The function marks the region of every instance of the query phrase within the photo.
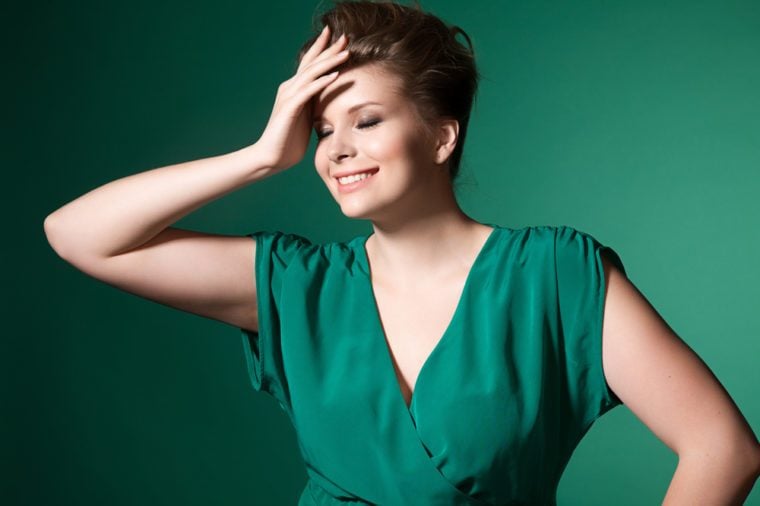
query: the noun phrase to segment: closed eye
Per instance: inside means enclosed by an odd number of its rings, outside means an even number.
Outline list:
[[[380,121],[379,119],[375,119],[362,123],[359,124],[359,128],[369,128],[374,126],[381,122]]]
[[[364,129],[371,128],[379,124],[381,120],[377,119],[373,119],[365,122],[360,123],[357,128]],[[332,132],[326,131],[315,131],[317,139],[321,139],[325,137]]]

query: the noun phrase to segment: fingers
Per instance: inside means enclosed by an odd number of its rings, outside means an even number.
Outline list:
[[[320,34],[311,46],[306,52],[303,56],[299,64],[298,69],[299,71],[306,65],[321,51],[329,37],[329,26],[326,25]]]
[[[346,60],[349,54],[349,50],[345,49],[340,52],[341,46],[330,49],[330,54],[326,52],[313,62],[305,67],[301,73],[305,79],[311,80],[320,76],[329,71],[334,67]]]
[[[328,48],[324,50],[307,64],[303,67],[306,68],[342,50],[346,48],[347,42],[347,37],[343,34]]]
[[[311,98],[324,88],[337,77],[338,73],[337,71],[320,77],[307,85],[299,89],[299,91],[296,97],[296,102],[299,103],[308,104]]]
[[[337,42],[330,49],[325,51],[315,60],[300,70],[292,77],[288,81],[288,87],[293,96],[300,95],[299,91],[307,87],[311,88],[315,81],[319,81],[322,86],[327,85],[322,78],[334,68],[347,60],[350,52],[346,49],[336,53],[343,46]]]
[[[331,45],[327,47],[329,39],[329,27],[326,26],[303,57],[294,76],[284,82],[281,89],[278,93],[289,104],[288,108],[293,107],[293,111],[300,111],[309,100],[337,77],[338,71],[330,72],[333,68],[346,61],[350,53],[347,49],[343,49],[348,43],[347,37],[343,34]]]
[[[315,60],[324,50],[330,38],[330,28],[326,25],[320,34],[312,45],[303,56],[296,71],[299,72]],[[345,35],[343,35],[327,50],[329,51],[338,46],[343,44],[346,40]]]

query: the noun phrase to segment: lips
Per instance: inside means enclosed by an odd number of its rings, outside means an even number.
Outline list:
[[[365,177],[358,177],[351,182],[341,183],[339,179],[336,180],[337,191],[341,194],[349,194],[358,191],[360,191],[368,185],[371,185],[374,176],[378,171],[378,169],[371,169],[366,171],[356,172],[352,174],[365,174]]]
[[[380,170],[377,168],[368,168],[366,169],[362,169],[357,171],[345,172],[340,173],[333,176],[336,180],[342,177],[344,177],[357,174],[368,173],[373,174]]]

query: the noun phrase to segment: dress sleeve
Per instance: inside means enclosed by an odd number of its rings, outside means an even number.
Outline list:
[[[309,240],[298,235],[279,232],[258,231],[246,235],[256,241],[256,251],[254,261],[254,266],[258,313],[258,332],[240,328],[250,381],[256,391],[265,391],[274,397],[284,410],[286,403],[286,381],[283,368],[280,326],[281,307],[280,302],[287,276],[287,268],[295,259],[304,245],[310,244]]]
[[[579,421],[585,430],[599,417],[622,402],[609,387],[604,376],[602,356],[602,331],[605,297],[605,278],[601,255],[602,251],[624,275],[624,266],[619,256],[612,248],[603,245],[590,235],[569,227],[559,227],[556,232],[555,248],[558,300],[563,351],[564,378],[567,382],[566,389],[573,418]]]

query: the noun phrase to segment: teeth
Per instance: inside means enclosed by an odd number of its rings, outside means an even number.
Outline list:
[[[363,173],[349,176],[338,178],[338,181],[342,184],[347,184],[361,180],[365,179],[371,175],[370,172],[365,172]]]

